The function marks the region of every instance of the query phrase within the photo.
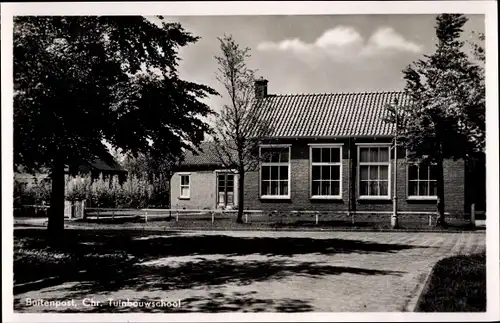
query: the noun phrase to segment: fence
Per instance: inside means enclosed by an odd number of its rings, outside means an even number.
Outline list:
[[[244,223],[285,225],[290,224],[307,226],[312,225],[316,226],[323,225],[370,226],[376,224],[383,225],[390,225],[390,218],[393,212],[387,211],[358,211],[354,212],[338,211],[289,210],[285,211],[274,210],[270,211],[258,210],[244,210],[243,219]],[[237,210],[203,209],[140,209],[138,214],[143,218],[144,222],[160,221],[165,220],[180,222],[184,221],[199,222],[210,222],[213,224],[219,221],[230,220],[235,220],[237,214]],[[402,211],[398,212],[400,223],[409,225],[432,226],[436,223],[437,215],[435,212]],[[448,220],[460,224],[464,224],[469,223],[462,217],[450,217],[449,213],[444,214],[448,216]]]

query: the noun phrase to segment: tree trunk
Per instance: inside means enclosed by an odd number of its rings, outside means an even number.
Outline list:
[[[444,186],[444,179],[443,160],[444,159],[440,158],[437,163],[436,168],[437,166],[437,209],[438,217],[436,222],[436,226],[444,227],[447,225],[445,219],[445,209]]]
[[[244,197],[243,199],[244,194],[244,190],[243,188],[245,172],[243,172],[245,171],[240,169],[239,173],[238,186],[238,193],[237,191],[238,197],[238,211],[236,223],[243,223],[244,202]]]
[[[52,188],[47,229],[49,240],[53,242],[57,242],[62,240],[64,229],[65,188],[64,165],[63,161],[56,161],[53,166],[51,172]]]

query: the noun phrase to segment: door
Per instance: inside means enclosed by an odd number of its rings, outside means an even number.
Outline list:
[[[234,178],[234,174],[230,173],[218,173],[217,180],[217,206],[225,208],[234,206],[234,191],[235,185]]]

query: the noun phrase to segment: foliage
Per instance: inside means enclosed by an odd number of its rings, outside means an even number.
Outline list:
[[[224,87],[227,93],[228,104],[224,105],[216,121],[214,140],[216,142],[215,149],[221,163],[228,169],[236,169],[239,176],[238,222],[242,222],[243,208],[243,201],[244,173],[256,167],[258,160],[255,156],[255,152],[261,139],[269,131],[269,125],[260,116],[259,102],[255,96],[255,71],[247,67],[247,60],[250,56],[250,49],[240,47],[230,35],[219,38],[221,55],[215,57],[219,66],[216,78]]]
[[[209,107],[198,100],[215,93],[211,88],[179,79],[177,73],[178,49],[199,39],[187,32],[179,24],[163,22],[161,27],[143,17],[81,16],[53,16],[47,17],[21,16],[14,19],[14,72],[15,94],[14,101],[15,163],[31,167],[52,164],[54,157],[63,154],[62,158],[69,164],[77,164],[97,156],[107,158],[107,150],[103,144],[102,139],[126,152],[136,153],[146,151],[179,154],[182,148],[190,148],[189,142],[196,143],[197,130],[209,131],[209,126],[197,118],[211,113]]]
[[[485,97],[484,66],[476,63],[462,49],[464,42],[459,40],[460,35],[467,20],[466,16],[454,14],[442,14],[437,17],[436,33],[438,38],[435,52],[415,62],[403,71],[406,83],[405,90],[410,100],[405,106],[399,103],[389,107],[392,116],[389,121],[395,122],[396,112],[398,116],[398,138],[410,152],[413,157],[421,158],[426,157],[433,161],[438,161],[443,158],[466,158],[475,152],[483,151],[485,142]],[[484,62],[484,52],[478,44],[475,50],[480,61]]]
[[[116,208],[141,208],[155,206],[165,206],[169,200],[164,199],[165,192],[165,188],[158,184],[158,180],[154,178],[152,183],[145,178],[140,178],[134,175],[129,176],[123,183],[119,182],[118,175],[110,178],[105,178],[101,176],[97,179],[92,181],[91,176],[77,176],[68,180],[66,186],[66,196],[68,200],[81,200],[85,199],[87,207]]]
[[[415,62],[403,71],[406,83],[405,90],[409,102],[396,102],[388,107],[389,113],[388,122],[397,123],[397,139],[408,151],[410,159],[426,160],[437,164],[437,206],[439,214],[437,225],[444,225],[444,183],[443,160],[448,158],[469,160],[473,155],[484,150],[485,140],[485,91],[483,57],[479,46],[475,48],[476,63],[463,49],[464,42],[459,39],[467,19],[463,14],[441,14],[436,17],[436,33],[438,41],[435,52]]]
[[[50,182],[44,180],[25,183],[19,182],[18,180],[14,180],[14,207],[19,207],[22,205],[39,205],[47,203],[49,202],[51,191]]]
[[[179,49],[197,41],[199,38],[184,30],[179,23],[165,23],[162,17],[155,17],[157,23],[142,16],[19,16],[14,18],[13,53],[14,61],[14,162],[16,166],[22,165],[33,171],[47,165],[51,170],[52,181],[51,214],[48,227],[58,231],[64,229],[63,214],[64,166],[69,165],[71,170],[83,162],[90,162],[97,157],[110,162],[111,156],[104,142],[127,154],[149,153],[158,158],[181,155],[183,149],[192,149],[201,142],[200,132],[210,132],[210,126],[200,118],[212,114],[211,109],[200,100],[217,93],[210,87],[182,80],[178,76],[177,70]]]

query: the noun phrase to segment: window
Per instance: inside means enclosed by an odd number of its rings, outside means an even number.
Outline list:
[[[217,178],[218,182],[217,186],[218,188],[217,203],[221,206],[234,205],[234,174],[230,173],[222,173],[222,172],[218,174]]]
[[[359,194],[360,198],[378,198],[382,197],[386,198],[390,198],[390,146],[380,146],[372,145],[370,146],[359,146],[358,154],[359,166]]]
[[[260,186],[262,198],[290,198],[290,146],[278,146],[274,145],[269,147],[265,146],[260,147],[261,169],[261,186]]]
[[[408,181],[408,197],[418,199],[432,198],[436,198],[437,194],[437,182],[436,165],[427,163],[414,163],[408,165],[407,171]]]
[[[342,147],[338,145],[311,145],[310,151],[311,165],[311,198],[341,198],[341,187],[342,168],[341,163],[342,157]]]
[[[190,196],[190,175],[188,174],[181,174],[180,177],[180,198],[183,198],[188,199]]]

